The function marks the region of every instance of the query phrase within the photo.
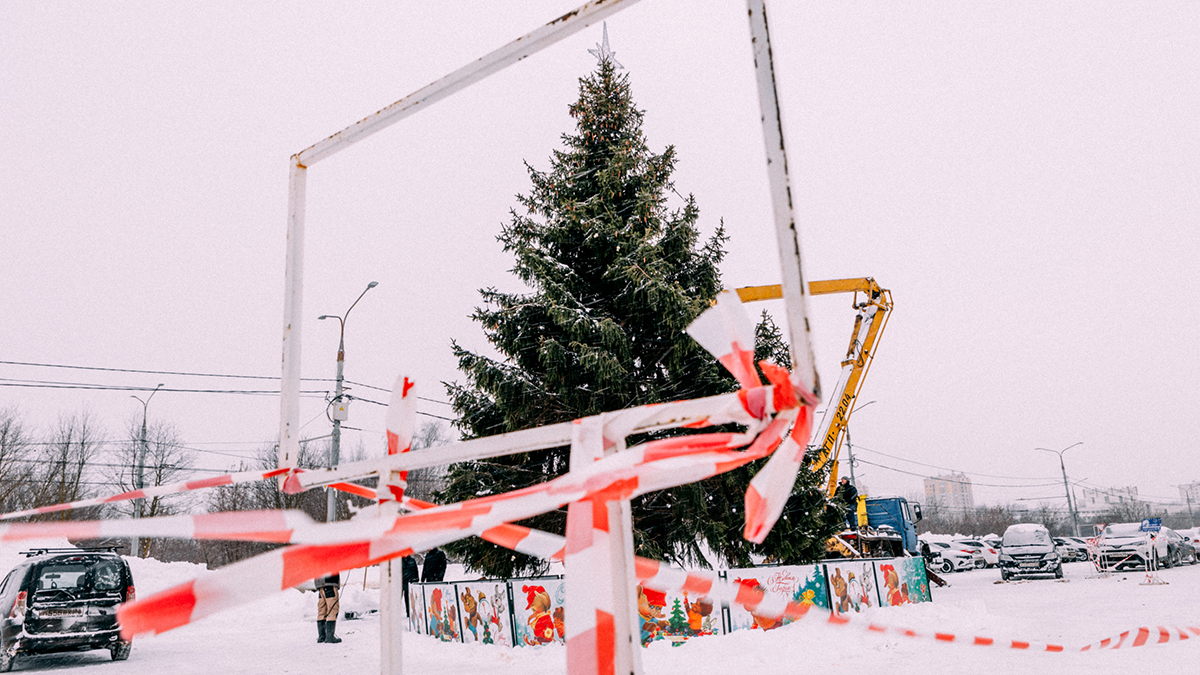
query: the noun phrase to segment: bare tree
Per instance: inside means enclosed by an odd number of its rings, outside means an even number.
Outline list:
[[[143,447],[142,430],[143,418],[133,414],[127,421],[125,439],[113,447],[108,454],[109,461],[101,472],[105,482],[115,493],[137,490],[137,466],[140,459],[143,466],[142,479],[144,488],[162,486],[183,480],[190,472],[195,454],[186,448],[176,426],[166,421],[152,421],[147,424],[145,442]],[[176,514],[188,510],[190,495],[181,494],[154,497],[141,500],[141,518]],[[131,553],[140,557],[149,557],[152,551],[158,552],[164,548],[165,540],[143,538],[138,541],[140,550]],[[138,504],[134,501],[115,502],[109,506],[109,512],[120,517],[134,517]]]
[[[87,409],[80,413],[60,416],[36,465],[28,485],[26,508],[75,501],[91,496],[90,479],[94,477],[95,461],[103,448],[103,431]],[[70,518],[93,517],[96,508],[73,511],[64,511],[36,518],[66,520]]]
[[[22,508],[22,497],[29,489],[29,483],[34,467],[32,442],[20,422],[17,409],[13,407],[0,409],[0,510],[7,512]]]
[[[448,466],[443,465],[417,469],[410,471],[407,478],[407,493],[413,498],[428,501],[433,501],[435,493],[444,486]],[[414,436],[412,447],[412,451],[419,451],[449,442],[452,438],[448,427],[436,421],[431,421],[423,424],[418,428]]]
[[[1110,524],[1117,523],[1139,522],[1144,519],[1151,517],[1151,509],[1148,503],[1131,500],[1113,504],[1102,514],[1103,522]]]
[[[303,511],[315,520],[321,521],[325,519],[327,499],[325,490],[315,489],[292,495],[283,493],[274,479],[219,487],[209,492],[206,505],[209,512],[281,509],[294,509]],[[256,542],[213,541],[204,543],[205,562],[211,567],[218,567],[245,559],[277,547],[279,545]],[[307,469],[323,468],[328,449],[328,440],[323,444],[302,442],[297,466]],[[243,471],[253,468],[268,470],[277,467],[277,446],[260,447],[253,467],[242,465],[236,470]]]

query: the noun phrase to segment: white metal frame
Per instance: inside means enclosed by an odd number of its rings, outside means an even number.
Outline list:
[[[637,2],[633,0],[592,0],[336,133],[291,157],[283,322],[279,460],[280,468],[296,467],[299,451],[299,411],[306,185],[307,172],[314,164],[485,78]],[[793,374],[802,384],[819,397],[820,393],[807,317],[807,286],[802,273],[800,243],[796,223],[764,0],[747,0],[750,29],[766,150],[768,174],[781,267],[783,294],[792,351]],[[622,513],[613,536],[612,556],[618,563],[631,552],[624,551],[631,535],[627,502],[617,508]],[[384,674],[399,673],[401,665],[399,636],[382,635],[381,670]],[[632,568],[617,563],[609,568],[613,589],[632,589]],[[618,672],[640,672],[640,656],[622,650]],[[631,633],[637,624],[634,615],[627,622],[619,621],[618,642],[624,645],[636,644]],[[394,611],[396,604],[387,588],[381,588],[385,605]],[[617,593],[614,602],[624,613],[627,593]],[[390,616],[384,625],[399,627],[403,623]]]

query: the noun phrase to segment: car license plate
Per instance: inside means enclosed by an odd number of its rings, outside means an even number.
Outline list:
[[[64,617],[83,616],[83,608],[63,608],[61,609],[48,609],[39,611],[39,616],[43,618],[53,618]]]
[[[1026,568],[1035,568],[1039,567],[1039,562],[1022,562],[1019,567]]]

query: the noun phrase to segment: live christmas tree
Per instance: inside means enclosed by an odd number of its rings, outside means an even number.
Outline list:
[[[561,422],[633,406],[714,395],[736,390],[736,383],[712,357],[682,331],[711,302],[722,287],[718,268],[728,238],[722,226],[701,243],[695,198],[678,196],[671,179],[677,158],[673,147],[652,153],[642,132],[643,113],[633,103],[628,73],[620,73],[605,40],[597,70],[580,81],[579,99],[568,108],[577,128],[562,137],[564,149],[554,151],[547,172],[526,164],[532,185],[498,238],[516,259],[512,271],[531,291],[511,294],[491,288],[480,291],[485,305],[472,314],[502,358],[498,360],[452,345],[467,383],[446,385],[465,437],[481,437]],[[744,492],[759,463],[703,481],[635,498],[633,505],[635,547],[640,555],[684,564],[705,565],[702,550],[707,549],[729,564],[747,565],[752,553],[785,562],[804,562],[819,558],[839,516],[827,510],[819,473],[804,470],[783,517],[763,546],[742,539]],[[507,492],[551,479],[568,471],[568,447],[453,465],[439,499],[448,502]],[[474,570],[501,577],[542,572],[545,563],[472,537],[446,547]],[[789,361],[783,338],[764,312],[755,357],[786,365]],[[520,524],[561,534],[565,531],[566,509],[529,519]],[[662,435],[629,439],[630,445]]]

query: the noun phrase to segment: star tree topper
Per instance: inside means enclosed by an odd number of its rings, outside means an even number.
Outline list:
[[[588,52],[597,58],[598,62],[609,61],[617,68],[623,69],[623,66],[615,60],[615,51],[611,50],[608,39],[606,21],[603,24],[603,31],[602,42],[597,44],[595,49],[589,49]]]

